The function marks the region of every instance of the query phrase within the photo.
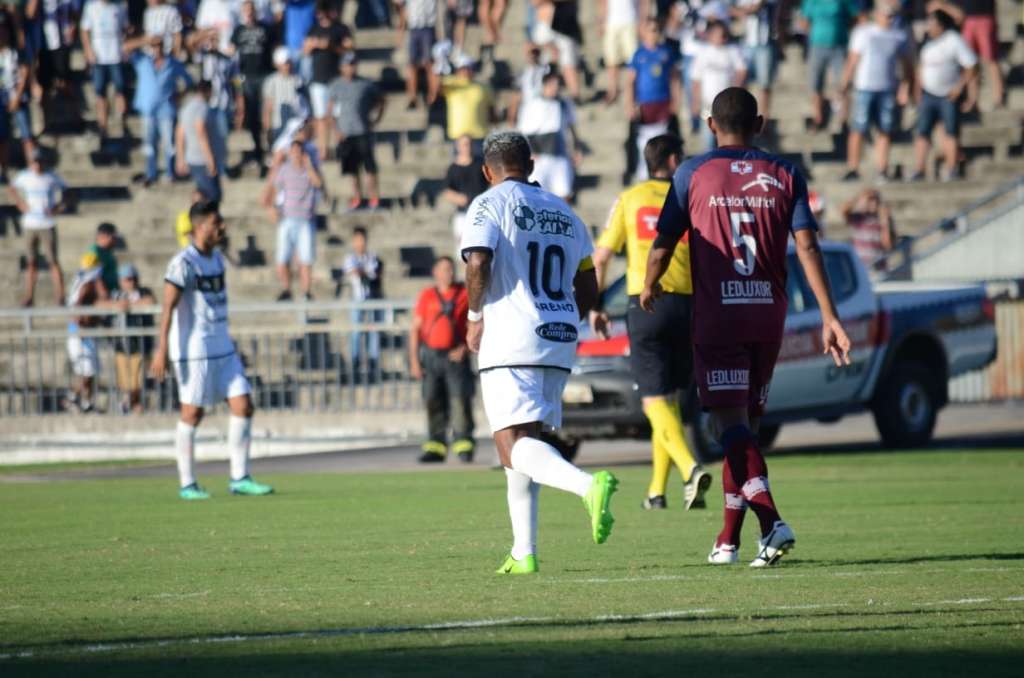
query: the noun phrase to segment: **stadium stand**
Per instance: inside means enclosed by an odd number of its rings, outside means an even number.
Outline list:
[[[384,288],[392,298],[410,298],[423,283],[411,276],[422,274],[424,251],[448,252],[452,250],[451,207],[436,198],[452,156],[436,111],[407,110],[400,73],[406,49],[397,47],[393,29],[358,29],[355,34],[361,74],[377,82],[387,98],[387,109],[377,128],[382,204],[377,210],[346,211],[350,190],[334,159],[323,163],[328,196],[320,205],[324,226],[316,232],[319,255],[314,268],[313,295],[319,300],[333,297],[339,284],[336,276],[352,226],[365,225],[371,233],[376,251],[387,264]],[[42,130],[43,115],[33,102],[35,127],[41,146],[53,152],[54,167],[78,196],[74,212],[59,217],[60,259],[66,271],[74,271],[79,257],[91,243],[96,225],[105,220],[116,224],[126,243],[118,258],[136,264],[143,280],[158,281],[177,247],[175,217],[188,206],[193,186],[187,181],[145,187],[132,181],[144,167],[138,117],[129,117],[126,123],[135,142],[121,153],[114,144],[98,153],[98,137],[92,133],[54,135]],[[981,113],[967,120],[961,136],[966,158],[964,179],[950,183],[893,181],[881,187],[901,236],[917,234],[1024,172],[1024,91],[1021,64],[1022,45],[1014,33],[1020,11],[1016,3],[998,2],[1004,64],[1009,64],[1007,107],[992,111],[986,81],[981,92]],[[799,45],[788,44],[773,94],[773,133],[765,145],[790,156],[808,171],[812,188],[827,199],[826,232],[831,239],[849,239],[837,209],[864,184],[842,183],[846,143],[837,119],[828,130],[812,135],[805,130],[809,107],[804,60]],[[580,19],[586,38],[582,48],[587,68],[577,127],[589,150],[579,170],[576,206],[585,223],[601,228],[613,197],[621,187],[624,145],[628,129],[621,105],[606,106],[600,98],[603,85],[595,3],[580,2]],[[225,181],[222,211],[228,221],[232,257],[243,262],[229,275],[231,297],[237,301],[272,301],[279,287],[272,268],[275,229],[258,202],[263,183],[256,166],[248,164],[237,178]],[[526,2],[510,3],[502,43],[496,47],[496,62],[484,63],[480,76],[496,89],[499,110],[507,104],[513,76],[523,65]],[[3,285],[0,306],[15,307],[21,295],[24,246],[6,205],[1,206],[0,261]],[[913,163],[911,112],[904,111],[904,131],[895,136],[891,162],[908,175]],[[234,130],[229,137],[230,165],[252,146],[246,130]],[[84,117],[90,123],[96,110],[92,88],[83,85]],[[52,298],[51,282],[41,274],[36,295],[38,305]],[[477,54],[481,30],[474,24],[467,38],[468,52]],[[85,62],[80,50],[72,51],[72,68],[84,79]],[[700,149],[698,135],[687,135],[688,146]],[[110,134],[116,139],[121,131],[114,115]]]

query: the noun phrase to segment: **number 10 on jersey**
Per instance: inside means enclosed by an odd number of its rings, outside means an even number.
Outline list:
[[[564,249],[559,244],[551,244],[542,248],[541,244],[535,241],[531,241],[526,244],[529,257],[529,283],[531,291],[534,297],[539,297],[542,293],[549,299],[560,302],[566,298],[563,286],[566,258]]]

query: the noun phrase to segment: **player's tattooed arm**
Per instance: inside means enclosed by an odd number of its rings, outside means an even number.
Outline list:
[[[493,254],[490,250],[482,248],[469,250],[466,259],[466,284],[468,296],[468,303],[470,315],[478,314],[482,311],[484,299],[491,280],[491,269]],[[471,318],[467,325],[467,332],[466,343],[469,349],[474,352],[479,352],[483,331],[483,319],[474,322]]]

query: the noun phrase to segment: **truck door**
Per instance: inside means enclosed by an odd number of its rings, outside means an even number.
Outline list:
[[[850,403],[856,397],[875,351],[876,318],[876,302],[865,270],[854,258],[850,249],[825,245],[823,256],[841,319],[852,341],[851,365],[842,369],[836,368],[831,358],[822,354],[820,312],[795,254],[789,254],[787,290],[790,300],[783,343],[773,379],[767,405],[769,411],[808,409],[824,405],[841,405]]]

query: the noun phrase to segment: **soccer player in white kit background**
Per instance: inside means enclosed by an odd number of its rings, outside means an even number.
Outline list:
[[[233,494],[257,496],[270,494],[274,489],[251,479],[248,468],[253,407],[250,395],[251,389],[228,329],[228,312],[224,260],[218,247],[225,237],[225,227],[216,202],[201,201],[192,206],[189,215],[192,226],[191,243],[170,261],[165,278],[163,309],[157,349],[150,366],[150,374],[160,382],[165,378],[168,361],[173,363],[178,382],[181,417],[176,429],[176,449],[181,499],[206,500],[210,495],[198,485],[194,472],[194,445],[196,428],[202,420],[206,408],[226,399],[230,412],[228,439],[230,466],[229,491]]]
[[[500,132],[486,137],[483,148],[485,177],[491,188],[473,200],[468,210],[461,243],[469,298],[468,347],[477,353],[483,403],[507,479],[507,496],[514,540],[512,550],[498,574],[537,573],[536,541],[539,488],[543,484],[579,495],[589,513],[592,540],[601,545],[608,537],[614,522],[608,504],[618,482],[607,470],[588,475],[567,461],[540,437],[544,425],[555,429],[561,425],[562,392],[575,359],[578,325],[597,301],[598,287],[591,256],[593,249],[589,231],[564,200],[527,181],[534,168],[529,143],[521,133]]]

